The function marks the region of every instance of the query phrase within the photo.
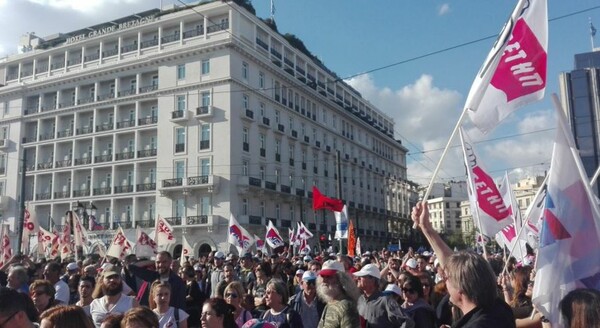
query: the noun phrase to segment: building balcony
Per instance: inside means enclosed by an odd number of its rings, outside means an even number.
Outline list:
[[[133,228],[133,222],[131,221],[127,221],[128,220],[124,221],[114,221],[113,224],[113,228],[120,227],[123,229],[129,229]]]
[[[211,117],[213,114],[213,107],[211,106],[199,106],[201,107],[197,107],[196,110],[195,116],[197,119]]]
[[[114,188],[114,192],[115,194],[124,193],[130,193],[134,191],[134,189],[133,185],[126,185],[122,186],[115,186]]]
[[[158,90],[158,84],[150,84],[152,85],[144,86],[139,88],[139,93],[145,93],[153,91]]]
[[[54,192],[54,199],[58,199],[69,198],[71,197],[71,195],[70,191],[65,191],[61,192]]]
[[[264,126],[265,127],[270,127],[270,119],[266,117],[263,117],[261,123],[260,121],[260,125]]]
[[[185,31],[184,30],[183,37],[185,39],[193,37],[198,36],[205,34],[203,28],[197,28]]]
[[[147,157],[156,156],[157,154],[157,150],[156,148],[154,149],[150,149],[142,150],[137,152],[137,157],[139,158],[143,158]]]
[[[303,141],[304,143],[309,144],[310,144],[310,140],[309,136],[304,136]]]
[[[45,193],[37,193],[35,199],[38,200],[50,200],[52,198],[52,194],[49,192]]]
[[[155,227],[155,220],[136,220],[135,223],[136,227],[145,228],[151,228]]]
[[[135,43],[121,47],[121,53],[126,53],[130,52],[135,51],[139,48],[138,47],[136,43]]]
[[[102,52],[102,56],[105,58],[114,56],[118,54],[118,49],[111,49]]]
[[[150,191],[155,191],[156,189],[156,183],[146,183],[144,184],[137,184],[136,186],[136,190],[137,192]]]
[[[37,164],[37,168],[38,170],[51,169],[53,168],[53,164],[52,162],[48,162],[46,163],[39,163]]]
[[[178,216],[176,217],[165,217],[164,219],[172,225],[174,226],[178,226],[182,225],[182,217]]]
[[[115,159],[116,161],[123,160],[134,159],[135,155],[135,153],[134,151],[130,151],[128,152],[124,152],[115,154]]]
[[[101,195],[110,195],[112,190],[112,188],[108,187],[104,187],[106,188],[94,188],[93,190],[93,194],[94,196]]]
[[[89,196],[90,194],[90,189],[82,189],[78,190],[74,190],[73,193],[73,197],[82,197]]]
[[[77,100],[77,104],[80,105],[91,103],[95,101],[95,98],[92,96],[93,97],[81,98]]]
[[[179,122],[187,120],[187,110],[176,110],[172,112],[171,113],[171,122]]]
[[[242,112],[242,118],[247,120],[250,121],[254,121],[254,112],[251,110],[247,109],[243,111]]]
[[[55,163],[55,167],[57,168],[70,167],[72,165],[72,161],[71,159],[67,159],[67,160],[60,161],[56,161]]]
[[[41,110],[42,112],[46,112],[51,111],[57,109],[57,105],[54,103],[55,104],[43,105],[41,106]]]
[[[129,89],[125,89],[118,91],[117,95],[119,96],[117,97],[124,97],[137,94],[136,93],[136,89],[135,88],[131,88]]]
[[[276,127],[275,132],[281,134],[285,134],[285,126],[282,124],[277,124],[277,129]]]
[[[151,47],[159,45],[158,44],[158,39],[154,39],[150,40],[142,41],[140,44],[140,48],[142,49]]]
[[[54,139],[54,132],[53,132],[51,133],[50,133],[39,135],[39,141],[42,141]]]
[[[106,123],[99,125],[96,126],[96,132],[100,132],[112,130],[114,128],[114,124],[112,122],[110,123]]]
[[[92,163],[91,158],[87,157],[89,158],[83,158],[75,159],[74,165],[75,163],[76,167],[78,165],[85,165],[90,164]]]
[[[76,129],[76,133],[77,135],[81,135],[86,134],[93,133],[93,128],[91,127],[81,127],[83,128],[78,128]]]
[[[207,215],[198,215],[196,216],[187,216],[186,219],[186,225],[204,225],[209,224],[209,217],[211,217],[211,226],[212,224],[212,214],[211,216]]]
[[[139,126],[151,124],[156,124],[158,120],[158,117],[156,116],[153,116],[149,117],[138,119],[138,124]]]
[[[183,186],[183,178],[175,178],[171,179],[166,179],[162,180],[162,188],[167,188],[178,187]]]
[[[295,130],[291,130],[291,137],[295,139],[299,138],[298,137],[298,132]]]
[[[113,160],[113,158],[112,154],[108,154],[106,155],[95,156],[94,159],[94,163],[98,163],[109,162]]]
[[[117,122],[117,129],[132,127],[136,126],[135,125],[135,121],[133,120],[127,120],[125,121]]]
[[[27,143],[36,142],[37,140],[35,136],[31,136],[29,137],[24,137],[22,138],[22,142],[23,144]]]
[[[102,101],[115,98],[115,96],[114,92],[109,92],[111,93],[108,93],[100,95],[97,96],[97,101]]]
[[[63,138],[73,136],[73,130],[69,129],[61,131],[60,130],[57,134],[57,138]]]
[[[180,40],[180,34],[178,33],[176,34],[170,35],[162,37],[161,38],[161,43],[168,43],[178,41]]]

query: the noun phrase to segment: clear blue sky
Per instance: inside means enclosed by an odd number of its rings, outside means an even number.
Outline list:
[[[308,49],[341,77],[347,77],[497,34],[516,5],[517,0],[459,0],[437,1],[375,0],[275,0],[275,19],[280,33],[293,33],[303,40]],[[421,182],[427,181],[441,151],[434,151],[444,145],[459,115],[473,79],[494,42],[493,38],[356,77],[350,83],[372,102],[395,119],[397,135],[409,149],[409,177]],[[573,69],[573,54],[590,51],[589,17],[600,27],[600,8],[549,22],[549,58],[547,95],[544,100],[521,109],[490,135],[471,135],[474,140],[498,139],[481,143],[477,150],[493,176],[501,176],[504,169],[515,169],[511,178],[539,172],[549,164],[553,131],[537,132],[555,127],[549,95],[557,90],[558,73]],[[34,31],[41,36],[70,31],[159,6],[160,0],[0,0],[0,56],[13,52],[21,34]],[[548,0],[549,19],[555,18],[600,6],[598,0]],[[459,178],[465,171],[455,148],[442,168],[441,178]],[[270,17],[270,0],[253,0],[258,17]],[[163,4],[182,4],[177,0],[162,0]]]

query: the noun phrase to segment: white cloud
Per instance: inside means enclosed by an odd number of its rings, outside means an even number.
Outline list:
[[[409,174],[415,181],[422,182],[418,177],[430,178],[433,170],[442,151],[431,151],[421,155],[420,151],[443,148],[460,114],[462,96],[456,90],[441,89],[434,85],[432,75],[422,75],[413,83],[396,90],[388,88],[378,88],[370,75],[362,75],[346,81],[377,107],[393,118],[395,122],[395,137],[401,139],[411,154],[408,160]],[[459,165],[444,166],[440,176],[450,176],[463,171]],[[429,169],[423,167],[425,164]]]
[[[141,2],[141,0],[87,0],[83,1],[79,0],[28,0],[31,2],[43,6],[52,7],[61,10],[65,9],[68,10],[72,10],[84,13],[92,13],[97,12],[100,8],[105,7],[116,5],[129,4],[137,2]]]
[[[438,16],[442,16],[447,14],[451,12],[450,6],[448,3],[444,3],[438,7]]]

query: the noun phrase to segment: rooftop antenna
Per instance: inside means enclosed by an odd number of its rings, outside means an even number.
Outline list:
[[[589,17],[590,31],[590,37],[592,50],[593,52],[595,48],[594,45],[594,38],[596,34],[596,29],[593,25],[591,17]]]
[[[272,17],[270,17],[272,21],[274,21],[275,7],[275,5],[274,0],[271,0],[270,2],[271,16]]]

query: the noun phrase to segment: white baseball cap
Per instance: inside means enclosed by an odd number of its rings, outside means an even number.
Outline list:
[[[368,264],[364,266],[363,266],[360,271],[353,273],[353,275],[358,277],[369,276],[376,277],[374,278],[380,279],[381,277],[380,271],[375,264]]]
[[[384,291],[383,292],[384,295],[390,295],[394,294],[397,295],[401,295],[402,293],[401,289],[400,288],[397,284],[388,284]]]
[[[344,266],[339,262],[335,260],[328,260],[323,263],[322,268],[319,272],[319,275],[328,277],[334,275],[338,272],[345,272]]]
[[[317,278],[316,274],[312,271],[308,270],[303,273],[302,278],[303,281],[313,281]]]
[[[411,259],[407,260],[406,265],[407,266],[412,269],[416,269],[417,267],[417,263],[415,259],[413,258],[409,258]]]
[[[78,264],[76,262],[72,262],[68,264],[67,263],[66,269],[69,271],[78,270],[79,268]]]
[[[222,251],[219,251],[215,252],[213,257],[216,259],[225,259],[226,256],[225,255]]]

